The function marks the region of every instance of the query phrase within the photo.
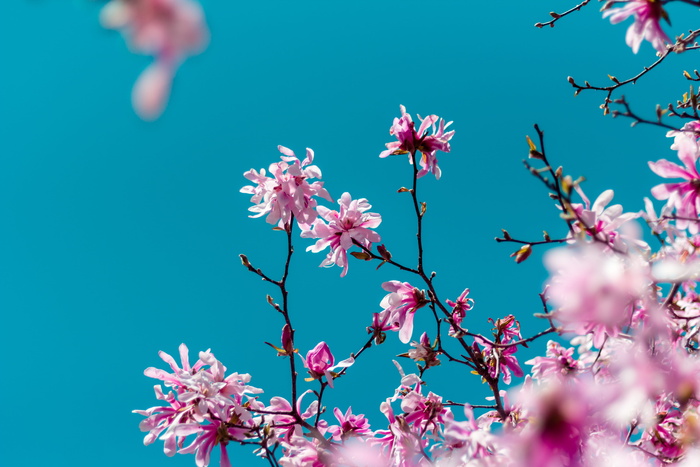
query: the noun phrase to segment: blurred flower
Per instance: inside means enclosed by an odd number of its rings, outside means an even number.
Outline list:
[[[683,163],[683,167],[663,159],[656,162],[649,162],[649,168],[658,175],[665,178],[680,178],[686,181],[660,184],[652,188],[652,193],[658,200],[668,200],[668,204],[674,207],[679,218],[676,221],[676,226],[680,229],[687,228],[693,234],[698,233],[698,213],[700,209],[700,174],[697,169],[696,164],[700,151],[697,140],[698,122],[693,122],[683,128],[690,131],[678,132],[670,132],[667,136],[675,136],[674,143],[671,148],[678,151],[678,157]]]
[[[614,338],[621,333],[623,327],[630,325],[635,305],[648,292],[647,288],[651,282],[648,265],[638,257],[625,257],[603,249],[595,244],[586,244],[576,247],[565,247],[551,250],[545,255],[544,262],[552,277],[549,281],[548,296],[557,308],[553,313],[554,317],[564,324],[563,330],[581,335],[589,333],[593,333],[593,344],[600,349],[607,335]]]
[[[199,53],[207,44],[209,35],[202,10],[198,3],[191,0],[111,0],[101,11],[101,21],[104,27],[121,30],[133,51],[155,56],[155,62],[144,71],[138,79],[134,87],[132,97],[134,108],[143,119],[150,120],[157,118],[165,108],[170,92],[173,77],[181,62],[189,55]]]
[[[628,28],[626,36],[626,42],[632,49],[635,54],[638,52],[641,42],[645,39],[650,42],[657,52],[662,53],[666,52],[666,43],[672,42],[669,38],[663,31],[659,23],[662,18],[668,21],[669,19],[667,14],[663,7],[661,0],[629,0],[618,8],[611,8],[603,12],[603,18],[610,17],[611,24],[617,24],[627,19],[631,16],[634,16],[634,23]]]

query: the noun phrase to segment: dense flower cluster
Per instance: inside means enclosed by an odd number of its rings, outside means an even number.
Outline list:
[[[651,200],[645,200],[645,213],[624,213],[620,205],[611,205],[613,190],[606,190],[591,204],[579,185],[557,170],[557,196],[568,233],[555,241],[546,234],[544,243],[560,244],[543,257],[550,276],[541,295],[544,312],[538,315],[549,327],[527,338],[514,314],[489,320],[492,336],[472,333],[463,326],[474,303],[468,287],[454,300],[440,300],[433,278],[421,270],[399,264],[383,245],[373,249],[380,236],[373,230],[382,221],[366,201],[342,194],[337,211],[316,204],[316,197],[329,198],[321,182],[308,180],[321,177],[310,149],[304,162],[281,146],[282,160],[269,168],[273,177],[251,170],[244,176],[255,183],[240,190],[252,195],[253,212],[285,231],[291,241],[296,219],[302,237],[319,239],[308,251],[331,249],[322,265],[339,265],[348,273],[348,249],[358,246],[357,259],[386,263],[419,277],[425,289],[395,279],[381,284],[386,293],[368,331],[372,335],[360,352],[338,362],[324,340],[301,356],[294,347],[294,333],[287,305],[267,300],[285,319],[277,355],[290,361],[293,401],[275,395],[265,406],[247,375],[230,374],[208,350],[190,367],[185,346],[181,347],[182,368],[168,354],[160,353],[173,372],[148,368],[145,375],[164,381],[168,394],[156,385],[156,397],[164,404],[138,413],[147,417],[141,424],[148,445],[160,437],[168,455],[193,453],[198,467],[209,466],[212,449],[219,447],[222,467],[229,466],[227,443],[255,444],[259,455],[280,466],[381,466],[424,467],[441,465],[579,467],[606,465],[695,465],[700,459],[700,296],[696,290],[700,269],[698,139],[699,121],[669,134],[683,166],[663,159],[648,165],[660,177],[682,179],[653,187],[652,195],[667,202],[658,216]],[[416,364],[417,373],[407,373],[395,361],[401,380],[393,395],[379,405],[387,421],[381,428],[348,406],[324,408],[322,398],[372,344],[382,344],[391,330],[407,348],[401,356]],[[443,360],[465,365],[490,388],[489,404],[458,403],[426,389],[424,374]],[[432,135],[415,131],[406,113],[392,127],[399,141],[390,145],[390,153],[423,151],[433,155],[445,128]],[[412,341],[416,311],[432,310],[438,333],[432,340],[426,331]],[[662,245],[655,251],[640,238],[637,218],[645,219]],[[300,357],[307,372],[306,382],[318,386],[297,394],[296,377]],[[529,344],[545,353],[521,365],[517,355]],[[287,293],[284,280],[276,282],[251,266],[246,256],[244,265]],[[555,333],[560,337],[543,345],[535,339]],[[423,169],[437,170],[436,160],[427,158]],[[520,242],[505,234],[502,240]],[[507,393],[500,384],[512,385]]]

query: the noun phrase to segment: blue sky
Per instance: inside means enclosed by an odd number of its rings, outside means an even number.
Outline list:
[[[592,200],[607,187],[616,189],[616,201],[635,212],[658,179],[647,167],[647,161],[673,157],[663,130],[629,127],[629,122],[604,117],[598,108],[603,96],[586,92],[575,98],[566,76],[606,84],[608,73],[627,78],[655,59],[647,43],[635,57],[624,43],[626,25],[610,26],[593,5],[551,29],[533,28],[554,6],[512,0],[495,3],[448,0],[351,2],[306,1],[202,2],[213,37],[205,53],[188,60],[178,73],[169,107],[156,123],[141,122],[130,107],[130,86],[151,59],[129,53],[120,34],[101,29],[97,20],[101,2],[23,0],[5,4],[0,26],[5,67],[0,75],[0,301],[4,316],[0,343],[11,369],[4,372],[2,388],[7,413],[0,435],[2,464],[32,466],[193,466],[193,456],[164,457],[161,443],[144,448],[133,410],[154,406],[153,381],[142,375],[147,366],[164,366],[157,356],[158,349],[174,354],[182,341],[194,352],[210,348],[231,371],[251,373],[265,400],[275,395],[290,397],[285,365],[263,341],[277,342],[283,322],[266,304],[265,294],[276,292],[240,266],[239,253],[275,276],[281,271],[285,238],[260,219],[248,219],[249,196],[239,193],[245,170],[265,167],[278,160],[278,143],[301,153],[313,147],[327,187],[335,200],[345,191],[368,200],[384,218],[378,232],[397,259],[414,263],[414,222],[408,196],[395,193],[411,179],[405,157],[378,159],[401,103],[414,115],[434,113],[454,122],[452,153],[439,156],[443,179],[424,178],[421,196],[428,204],[425,229],[426,267],[437,272],[436,285],[442,297],[454,299],[467,286],[477,305],[465,323],[473,331],[488,332],[487,318],[516,314],[526,336],[543,328],[531,315],[541,310],[537,295],[546,277],[539,250],[526,262],[517,266],[508,255],[517,248],[492,241],[504,227],[516,238],[538,239],[544,228],[556,237],[564,231],[545,189],[521,167],[534,122],[546,130],[548,157],[574,176],[586,175],[584,188]],[[303,252],[309,241],[298,238],[290,283],[292,313],[302,354],[324,339],[339,359],[360,348],[383,294],[382,281],[412,279],[388,267],[352,262],[347,278],[340,279],[340,269],[317,268],[324,256]],[[378,407],[400,382],[390,359],[407,349],[392,334],[384,345],[370,350],[337,385],[325,402],[369,415],[375,429],[385,426]],[[640,111],[652,115],[654,104],[674,101],[688,88],[679,71],[694,68],[688,57],[673,57],[667,65],[625,93]],[[487,392],[465,369],[446,365],[427,372],[429,389],[453,400],[480,403]],[[237,466],[263,465],[244,448],[231,451]],[[684,7],[670,8],[675,34],[685,29]],[[533,345],[531,356],[545,348],[544,340]],[[418,317],[418,326],[430,324],[426,315]]]

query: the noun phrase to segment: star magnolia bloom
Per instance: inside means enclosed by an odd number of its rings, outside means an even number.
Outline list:
[[[197,54],[207,45],[209,35],[202,10],[198,3],[191,0],[111,0],[101,11],[101,21],[104,27],[121,30],[135,51],[155,56],[155,62],[144,71],[138,79],[133,89],[132,98],[134,107],[139,116],[147,120],[155,119],[161,114],[167,102],[173,77],[179,65],[188,55]]]
[[[381,224],[381,217],[378,213],[365,212],[372,207],[364,198],[353,200],[350,194],[345,192],[338,201],[340,207],[339,211],[331,210],[322,206],[317,207],[318,214],[324,221],[317,219],[310,228],[303,230],[301,234],[302,238],[320,238],[317,242],[305,250],[317,253],[330,246],[330,252],[320,266],[325,267],[336,265],[343,267],[341,277],[346,276],[348,269],[347,252],[356,242],[370,250],[373,242],[378,242],[382,239],[379,234],[371,230]]]
[[[387,150],[379,154],[383,158],[390,155],[409,154],[409,162],[413,163],[411,156],[417,151],[421,152],[422,156],[419,162],[421,168],[416,177],[421,177],[431,171],[438,180],[442,174],[436,157],[436,151],[450,152],[449,140],[454,136],[454,131],[445,132],[445,130],[452,122],[445,124],[444,120],[435,115],[430,115],[424,119],[420,118],[421,124],[417,132],[415,128],[415,124],[403,105],[399,107],[402,114],[401,118],[395,118],[389,134],[396,136],[398,141],[386,143]],[[432,128],[432,134],[427,133]]]
[[[585,204],[572,203],[571,206],[579,220],[573,224],[574,231],[584,233],[610,245],[620,251],[627,251],[627,243],[631,243],[643,250],[649,250],[648,245],[635,237],[634,230],[630,228],[632,235],[620,228],[627,222],[640,217],[640,213],[624,213],[621,205],[617,204],[608,206],[614,196],[614,190],[605,190],[595,201],[592,206],[583,191],[577,185],[577,190]]]
[[[317,215],[316,211],[317,203],[314,197],[319,196],[332,202],[332,199],[323,186],[323,182],[317,181],[309,184],[308,179],[320,179],[322,175],[320,169],[314,165],[309,165],[313,162],[314,151],[307,147],[306,158],[300,162],[292,150],[282,146],[278,146],[278,150],[282,153],[282,162],[273,163],[269,167],[270,174],[274,177],[267,177],[264,168],[259,173],[253,169],[244,173],[244,177],[256,184],[243,187],[240,192],[252,195],[251,200],[255,205],[248,209],[255,215],[248,216],[255,218],[267,214],[266,221],[271,224],[277,223],[279,228],[287,230],[293,216],[302,229],[307,228],[315,221]]]
[[[671,148],[678,151],[678,156],[684,166],[682,167],[672,162],[662,159],[656,162],[649,162],[649,168],[658,175],[665,178],[680,178],[686,181],[660,184],[652,188],[652,195],[660,200],[665,200],[676,209],[678,218],[675,225],[680,229],[687,228],[693,234],[699,233],[698,222],[691,219],[697,219],[700,211],[700,174],[697,169],[696,165],[700,151],[695,131],[700,131],[700,122],[693,122],[685,126],[684,130],[693,130],[682,132],[670,132],[667,136],[674,136],[675,140]]]
[[[655,49],[660,53],[666,52],[666,43],[672,42],[669,38],[663,31],[659,23],[662,18],[668,20],[668,16],[662,5],[661,0],[631,0],[625,3],[619,8],[612,8],[603,12],[603,18],[610,17],[611,24],[616,24],[621,22],[634,15],[634,23],[628,28],[626,36],[626,42],[632,49],[635,54],[638,52],[642,40],[645,39],[650,42]]]
[[[334,376],[331,372],[337,368],[343,368],[351,366],[355,360],[351,357],[334,365],[335,360],[327,344],[322,341],[306,354],[304,363],[305,367],[309,369],[309,373],[313,379],[319,379],[324,375],[329,386],[333,389],[333,382]]]
[[[171,356],[163,352],[158,353],[162,359],[171,366],[173,373],[150,367],[144,371],[146,376],[162,380],[166,386],[174,388],[174,392],[164,395],[160,386],[156,386],[156,398],[167,402],[169,406],[133,411],[147,417],[140,425],[141,430],[149,432],[144,440],[144,444],[150,444],[159,436],[165,442],[164,449],[166,455],[173,456],[180,446],[179,453],[196,453],[197,466],[204,467],[209,464],[209,455],[214,445],[220,444],[222,451],[222,466],[227,466],[225,447],[229,440],[242,440],[257,425],[249,410],[261,409],[265,406],[250,395],[261,393],[260,389],[248,385],[251,375],[234,373],[225,377],[226,368],[208,351],[199,353],[199,360],[190,367],[187,348],[183,343],[180,347],[182,369]],[[181,448],[185,437],[196,434],[196,438],[187,448]],[[235,428],[230,420],[237,420]]]
[[[382,284],[382,288],[390,293],[383,298],[380,304],[383,309],[382,315],[389,315],[388,322],[392,323],[392,330],[398,329],[401,342],[405,344],[409,343],[412,335],[414,315],[415,311],[428,303],[423,292],[406,282],[394,281],[389,281]]]
[[[472,309],[474,305],[474,300],[467,297],[471,289],[466,288],[455,301],[447,299],[446,302],[453,310],[452,314],[452,318],[455,325],[461,326],[461,323],[466,315],[466,312]],[[457,330],[451,327],[450,326],[449,335],[452,336],[458,334]]]

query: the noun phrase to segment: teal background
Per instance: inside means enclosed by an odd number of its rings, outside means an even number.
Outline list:
[[[0,19],[3,64],[0,87],[0,341],[7,366],[0,385],[5,417],[0,427],[0,460],[6,466],[194,466],[193,456],[164,457],[161,442],[144,448],[135,410],[157,405],[145,367],[166,365],[156,356],[159,349],[174,355],[182,341],[195,353],[210,348],[231,371],[250,372],[266,403],[272,395],[290,396],[286,363],[262,342],[278,342],[283,320],[266,304],[265,295],[277,292],[241,267],[237,254],[246,253],[254,265],[277,277],[281,270],[286,239],[261,219],[248,219],[249,196],[239,193],[245,171],[278,161],[278,143],[301,153],[310,146],[334,200],[345,191],[368,200],[384,219],[379,231],[396,260],[415,264],[415,229],[408,196],[395,191],[410,184],[410,169],[404,157],[378,159],[401,103],[414,115],[435,113],[456,123],[451,153],[439,155],[443,179],[423,178],[419,196],[429,204],[425,220],[426,268],[438,272],[436,283],[442,299],[455,298],[468,286],[477,305],[464,323],[471,331],[488,332],[487,318],[516,314],[526,337],[544,328],[531,315],[542,310],[537,295],[546,277],[539,250],[519,266],[508,256],[518,248],[492,241],[504,227],[516,238],[538,240],[544,228],[557,238],[565,232],[545,189],[522,168],[534,122],[546,131],[548,156],[573,176],[586,175],[585,189],[591,200],[610,187],[628,211],[638,211],[658,179],[647,167],[647,161],[675,157],[662,129],[629,127],[629,122],[601,116],[602,94],[584,93],[574,99],[566,76],[607,85],[607,73],[624,79],[654,61],[654,51],[646,42],[636,57],[623,42],[627,24],[614,26],[602,20],[595,4],[543,31],[532,27],[562,2],[373,1],[343,2],[315,1],[203,2],[213,39],[206,52],[187,61],[178,73],[169,106],[159,120],[147,124],[134,115],[129,102],[132,84],[151,58],[130,54],[121,36],[98,25],[99,1],[7,1]],[[289,288],[298,346],[302,354],[324,339],[340,360],[363,345],[372,313],[378,311],[384,280],[414,280],[387,266],[352,261],[348,277],[340,279],[341,268],[317,268],[324,256],[303,252],[310,242],[298,237]],[[390,359],[407,350],[393,333],[384,345],[370,349],[324,399],[330,412],[335,405],[368,415],[375,429],[386,427],[378,403],[391,396],[400,379]],[[651,116],[656,103],[674,102],[688,87],[680,71],[693,68],[692,55],[676,57],[625,93],[639,112]],[[464,368],[444,365],[427,372],[428,389],[454,401],[482,403],[487,390]],[[672,36],[691,27],[687,7],[671,5]],[[235,466],[266,465],[245,448],[230,448]],[[545,338],[522,355],[521,362],[545,350]],[[426,310],[418,315],[417,328],[434,329]]]

